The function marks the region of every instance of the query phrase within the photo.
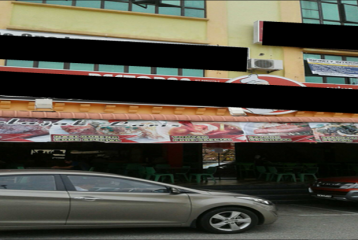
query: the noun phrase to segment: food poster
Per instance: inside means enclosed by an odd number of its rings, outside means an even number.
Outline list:
[[[12,141],[17,142],[21,141],[32,142],[96,142],[119,143],[169,143],[212,142],[246,142],[243,132],[238,123],[216,122],[196,122],[158,121],[131,121],[79,119],[40,119],[0,118],[0,141]]]
[[[242,129],[239,122],[178,122],[182,125],[179,127],[172,128],[167,132],[172,142],[208,142],[206,143],[215,142],[247,142]]]
[[[273,123],[251,122],[242,123],[242,128],[244,132],[248,142],[315,142],[314,136],[312,131],[308,123]]]
[[[358,143],[358,123],[309,123],[310,126],[313,131],[315,137],[317,142],[337,142],[354,143]]]

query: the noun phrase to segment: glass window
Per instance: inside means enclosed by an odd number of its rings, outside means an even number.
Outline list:
[[[346,80],[345,82],[345,78],[339,77],[327,77],[326,79],[327,83],[341,84],[345,84]]]
[[[317,59],[321,59],[321,55],[317,54],[304,54],[304,57],[303,57],[305,61],[307,58]]]
[[[351,26],[358,26],[358,24],[352,23],[344,23],[344,25]]]
[[[68,175],[68,177],[71,182],[75,187],[77,191],[105,192],[131,192],[162,193],[168,193],[169,191],[167,188],[159,185],[137,181],[130,180],[118,178],[103,177],[81,176],[72,175]]]
[[[180,75],[178,73],[178,69],[176,68],[170,68],[158,67],[157,70],[157,74],[160,75],[172,75],[176,76]]]
[[[161,14],[172,15],[178,16],[181,16],[181,8],[177,7],[159,7],[159,12],[157,13]]]
[[[320,0],[323,2],[328,2],[337,3],[337,0]]]
[[[80,7],[97,8],[101,8],[101,0],[93,0],[89,1],[81,0],[77,0],[76,2],[76,6]]]
[[[320,21],[319,20],[307,19],[303,19],[303,23],[316,24],[320,24]]]
[[[42,3],[42,0],[22,0],[20,1],[24,2],[37,3]]]
[[[203,77],[204,75],[204,70],[196,69],[183,69],[182,71],[182,75],[185,76],[199,77]]]
[[[175,6],[181,6],[181,1],[179,0],[162,0],[161,2],[164,4],[169,4]]]
[[[94,71],[94,64],[80,63],[70,63],[70,68],[68,69],[73,70],[92,71]]]
[[[205,6],[205,2],[202,0],[184,0],[184,6],[187,7],[200,8],[204,8]]]
[[[7,59],[6,64],[6,66],[21,67],[30,67],[32,68],[34,64],[34,61],[24,60],[15,60]]]
[[[358,62],[358,57],[346,57],[346,61],[351,61]]]
[[[153,5],[147,5],[147,8],[144,8],[139,6],[135,4],[132,4],[132,11],[135,12],[150,13],[155,13],[155,6]]]
[[[355,0],[341,0],[341,1],[342,4],[346,4],[357,5],[357,1]]]
[[[305,18],[314,18],[319,19],[319,12],[315,10],[310,10],[302,9],[302,16]]]
[[[118,2],[105,0],[104,3],[104,9],[119,10],[128,11],[129,7],[129,5],[128,0],[126,2],[125,0],[122,2]]]
[[[344,5],[345,17],[346,19],[344,20],[351,22],[358,22],[358,6],[346,5]]]
[[[99,64],[99,71],[108,72],[117,72],[124,73],[124,66],[122,65],[113,65]]]
[[[307,1],[301,1],[302,7],[303,8],[305,9],[318,10],[318,6],[317,2]]]
[[[328,55],[324,55],[324,59],[333,60],[343,61],[342,60],[342,56]]]
[[[205,14],[205,11],[204,10],[190,9],[185,9],[184,12],[184,16],[191,17],[193,17],[204,18]]]
[[[15,175],[11,176],[1,176],[0,179],[0,189],[2,190],[6,189],[13,190],[34,190],[51,191],[55,191],[56,189],[55,179],[54,176],[50,175]]]
[[[349,83],[353,85],[358,85],[358,78],[349,78]]]
[[[323,77],[307,76],[305,78],[305,82],[314,83],[323,83]]]
[[[43,61],[39,61],[39,63],[38,67],[41,68],[57,69],[64,69],[64,63],[62,62],[51,62]]]
[[[323,19],[328,20],[335,20],[340,21],[340,19],[338,9],[338,5],[336,4],[322,3],[322,7]]]
[[[151,67],[141,66],[129,66],[129,68],[128,72],[131,73],[138,73],[147,74],[151,74]]]
[[[72,0],[47,0],[46,3],[49,4],[64,5],[68,6],[72,6]]]

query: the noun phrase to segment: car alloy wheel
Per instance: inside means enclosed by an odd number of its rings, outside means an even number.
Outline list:
[[[216,209],[211,211],[207,213],[201,218],[199,222],[202,228],[207,231],[215,233],[238,233],[246,231],[257,225],[258,221],[258,217],[252,212],[248,210],[240,208],[222,208]]]

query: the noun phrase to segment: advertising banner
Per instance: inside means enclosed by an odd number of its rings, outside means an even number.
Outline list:
[[[339,142],[354,143],[358,143],[358,123],[309,123],[310,126],[313,131],[313,133],[317,142]]]
[[[205,143],[212,146],[216,146],[219,143],[260,142],[279,142],[283,143],[292,142],[329,142],[358,143],[358,123],[275,123],[253,122],[199,122],[177,121],[134,121],[78,119],[45,119],[23,118],[0,118],[0,142],[94,142],[117,143]]]
[[[348,61],[327,60],[325,59],[313,59],[307,58],[307,62],[313,74],[316,74],[324,76],[329,76],[350,77],[358,77],[358,62]]]
[[[314,136],[312,131],[308,124],[309,123],[270,123],[250,122],[248,123],[242,123],[243,130],[246,138],[248,142],[315,142]]]

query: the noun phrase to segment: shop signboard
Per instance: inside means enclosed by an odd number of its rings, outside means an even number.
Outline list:
[[[93,142],[116,143],[204,143],[213,148],[223,148],[220,144],[227,143],[225,144],[245,142],[276,142],[280,143],[295,142],[343,142],[358,143],[358,123],[275,123],[253,122],[200,122],[178,121],[132,121],[110,120],[74,119],[46,119],[24,118],[0,118],[0,142]]]

